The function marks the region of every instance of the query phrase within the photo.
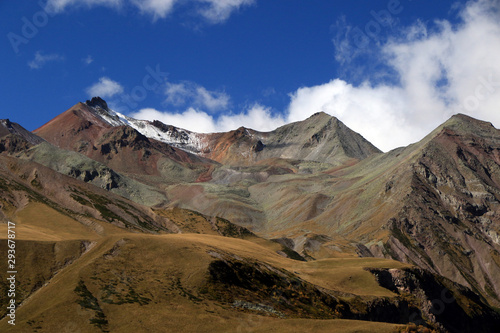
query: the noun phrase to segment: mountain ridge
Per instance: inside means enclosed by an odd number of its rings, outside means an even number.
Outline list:
[[[492,327],[497,327],[494,307],[500,304],[500,132],[489,123],[461,114],[454,115],[417,143],[383,153],[336,118],[320,112],[302,121],[285,125],[269,132],[261,132],[243,127],[223,133],[195,133],[156,121],[137,120],[116,113],[99,97],[75,105],[31,133],[7,120],[0,122],[0,218],[19,222],[24,229],[47,238],[50,232],[28,219],[38,210],[47,214],[66,214],[73,222],[59,218],[47,225],[61,233],[60,240],[68,236],[69,230],[91,227],[92,233],[82,233],[87,241],[110,247],[91,268],[78,268],[78,274],[67,281],[73,288],[64,296],[68,303],[72,298],[71,290],[85,288],[100,299],[102,313],[114,323],[121,323],[113,314],[115,303],[130,299],[145,303],[155,282],[143,285],[138,278],[132,285],[142,296],[111,296],[95,278],[107,279],[109,275],[97,273],[99,268],[126,248],[151,251],[150,243],[165,246],[161,237],[163,233],[183,234],[180,241],[193,246],[192,258],[209,255],[196,275],[197,283],[183,276],[169,288],[191,302],[221,302],[235,311],[255,311],[277,316],[302,314],[306,318],[329,317],[389,321],[382,313],[391,313],[405,324],[412,322],[439,331],[456,332],[451,312],[463,313],[463,327],[473,327],[484,318],[490,318]],[[445,286],[452,289],[456,301],[443,316],[432,313],[433,300]],[[292,283],[290,291],[276,286],[280,296],[271,296],[293,306],[288,308],[266,298],[273,289],[267,289],[265,280],[278,281],[275,274]],[[251,235],[252,241],[268,250],[252,252],[251,258],[239,248],[254,248],[250,243],[234,243],[217,239],[222,235]],[[392,297],[385,301],[363,293],[363,282],[375,289],[375,281],[393,294],[386,294],[378,289],[377,294]],[[322,310],[322,314],[313,314],[297,295],[303,293]],[[270,249],[282,258],[292,258],[308,264],[287,264],[263,253]],[[356,261],[356,277],[338,267]],[[410,319],[407,304],[417,304],[423,310]],[[252,290],[251,283],[257,283],[266,293]],[[354,304],[341,297],[359,299]],[[312,295],[314,286],[322,292]],[[198,253],[201,243],[206,254]],[[163,306],[161,296],[153,296]],[[318,278],[324,272],[329,279]],[[134,252],[126,250],[127,259]],[[375,266],[380,259],[384,266]]]
[[[106,127],[129,126],[151,139],[161,141],[172,146],[216,161],[220,163],[239,163],[250,164],[262,159],[277,158],[314,160],[320,157],[326,162],[341,164],[350,158],[361,159],[373,154],[382,152],[357,133],[353,132],[337,119],[322,112],[318,112],[302,122],[297,122],[285,125],[270,132],[261,132],[243,127],[224,133],[196,133],[170,125],[166,125],[159,121],[137,120],[123,115],[108,108],[107,103],[99,97],[94,97],[84,103],[79,103],[71,108],[72,113],[86,111],[101,121],[94,121],[87,116],[83,116],[85,123],[78,124],[77,128],[90,126],[89,122],[98,127]],[[61,121],[74,128],[72,121],[58,119],[58,116],[33,132],[57,144],[57,138],[50,138],[45,129],[55,122]],[[308,137],[295,139],[293,132],[306,130]],[[327,145],[331,135],[337,140],[332,147]],[[338,136],[330,132],[341,131]],[[241,153],[242,147],[246,150]],[[99,132],[92,135],[100,135]],[[320,129],[318,123],[322,125]]]

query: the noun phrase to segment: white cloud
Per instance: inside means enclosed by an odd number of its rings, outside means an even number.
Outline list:
[[[218,23],[223,22],[228,19],[233,12],[243,6],[247,6],[253,4],[256,0],[196,0],[206,5],[199,9],[199,13],[208,20],[214,23]]]
[[[169,14],[173,12],[177,4],[186,6],[187,5],[193,6],[195,11],[210,23],[221,23],[227,20],[233,12],[237,10],[241,7],[253,4],[256,0],[48,0],[46,5],[47,11],[54,13],[60,13],[70,8],[104,6],[116,8],[121,8],[125,3],[129,3],[138,9],[141,13],[151,15],[154,21],[158,19],[163,19]]]
[[[403,90],[399,88],[393,88],[384,86],[374,87],[366,83],[358,87],[354,87],[342,80],[336,79],[325,84],[312,87],[301,88],[291,95],[291,101],[288,111],[288,122],[303,120],[316,112],[323,111],[338,118],[353,130],[361,134],[368,140],[381,149],[394,148],[394,144],[405,144],[412,142],[414,138],[425,134],[425,130],[413,127],[404,116],[406,104]]]
[[[156,20],[160,18],[165,18],[173,9],[174,5],[178,0],[131,0],[132,3],[143,13],[149,14],[153,16],[153,20]]]
[[[84,62],[84,64],[89,65],[94,61],[93,57],[90,55],[89,55],[81,60],[83,61],[81,62]]]
[[[203,87],[195,83],[187,81],[179,83],[172,83],[168,82],[166,86],[165,93],[167,97],[165,101],[167,103],[176,106],[181,106],[190,103],[194,106],[213,112],[216,111],[222,111],[227,109],[230,103],[230,97],[224,92],[214,91],[210,91]]]
[[[111,97],[117,94],[123,93],[123,87],[117,82],[112,80],[107,77],[101,77],[98,82],[86,89],[86,91],[90,97],[99,96],[103,98],[107,97]]]
[[[222,110],[226,109],[228,107],[230,98],[227,94],[223,92],[219,92],[209,91],[203,87],[197,87],[196,89],[195,102],[200,105],[205,107],[209,110],[213,111]]]
[[[185,83],[180,83],[176,84],[172,83],[167,83],[166,90],[165,88],[165,93],[167,97],[166,102],[169,104],[176,106],[185,105],[187,98],[192,96],[192,92],[187,88]]]
[[[56,54],[43,54],[39,51],[37,51],[33,60],[29,62],[28,61],[28,66],[32,69],[39,69],[44,66],[47,62],[57,61],[61,61],[64,60],[64,57],[60,55]]]
[[[162,112],[151,108],[146,108],[130,115],[132,117],[137,119],[154,120],[158,120],[166,124],[182,128],[201,133],[209,133],[217,131],[216,125],[212,116],[204,112],[195,110],[194,108],[190,108],[181,113]]]
[[[236,129],[242,126],[254,129],[258,129],[264,131],[269,131],[286,124],[282,117],[272,115],[269,108],[257,104],[249,108],[246,112],[235,114],[226,114],[221,116],[217,119],[205,112],[190,108],[183,112],[179,113],[164,112],[149,108],[143,109],[129,116],[139,119],[154,120],[159,120],[166,124],[172,125],[189,130],[202,133],[224,132]]]
[[[500,2],[493,0],[480,0],[468,2],[461,14],[461,23],[453,25],[447,21],[436,22],[432,29],[419,22],[405,30],[403,38],[390,41],[381,46],[381,58],[386,60],[386,65],[397,73],[400,79],[398,84],[372,84],[369,79],[359,86],[354,86],[344,81],[337,79],[321,85],[301,88],[291,94],[288,121],[301,120],[321,110],[335,116],[383,150],[387,150],[417,141],[455,113],[465,113],[477,118],[493,122],[496,127],[500,127],[500,62],[497,57],[500,52]]]
[[[335,48],[335,59],[339,64],[343,66],[349,63],[354,59],[361,53],[365,51],[366,40],[361,40],[356,33],[356,27],[354,28],[347,24],[345,16],[340,16],[337,20],[334,26],[334,30],[337,32],[333,39],[333,43]]]
[[[46,8],[49,12],[54,13],[59,13],[64,11],[70,7],[79,7],[84,6],[89,8],[95,6],[102,6],[113,7],[117,8],[121,6],[123,2],[122,0],[48,0],[46,4]]]
[[[255,129],[262,131],[270,131],[276,129],[276,128],[285,124],[284,119],[278,115],[272,115],[270,108],[268,108],[259,104],[255,104],[249,109],[246,112],[237,114],[222,115],[218,120],[216,124],[218,131],[227,131],[236,129],[239,127],[244,126],[248,128]]]

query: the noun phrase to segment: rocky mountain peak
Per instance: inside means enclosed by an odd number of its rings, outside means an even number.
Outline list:
[[[12,128],[12,124],[9,119],[0,119],[0,125],[7,128]]]
[[[109,109],[107,103],[101,98],[97,96],[98,97],[94,97],[90,100],[87,100],[85,104],[88,106],[95,108],[100,108],[104,110],[109,111]]]
[[[317,112],[310,116],[309,119],[318,118],[332,118],[332,116],[328,114],[323,111],[319,111],[321,112]]]
[[[487,131],[496,130],[492,123],[476,119],[467,115],[463,114],[455,114],[447,121],[443,124],[443,128],[447,129],[451,129],[455,131],[468,133],[471,132],[475,133],[479,130]]]
[[[248,136],[250,134],[247,128],[246,128],[242,126],[234,130],[234,135],[239,137]]]

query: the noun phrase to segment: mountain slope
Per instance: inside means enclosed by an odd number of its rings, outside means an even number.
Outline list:
[[[303,160],[325,162],[337,165],[342,163],[349,159],[356,159],[361,160],[375,153],[381,153],[379,150],[357,133],[351,130],[335,117],[332,117],[323,112],[315,114],[306,120],[285,125],[271,132],[259,134],[264,146],[261,159],[275,157]]]
[[[36,205],[41,205],[73,219],[85,225],[95,225],[95,221],[107,222],[121,227],[148,232],[169,231],[169,225],[164,218],[158,216],[148,207],[133,202],[125,198],[77,179],[63,175],[38,163],[6,156],[0,155],[0,200],[2,213],[5,219],[16,219],[24,210]]]
[[[339,120],[324,113],[317,113],[306,120],[286,125],[270,132],[260,132],[242,127],[236,130],[225,133],[210,134],[205,137],[200,155],[210,158],[226,165],[248,165],[263,160],[276,158],[296,160],[315,161],[336,165],[340,165],[351,159],[363,159],[380,151],[358,134],[349,129]]]
[[[285,184],[277,181],[257,184],[249,188],[252,195],[261,205],[272,224],[268,229],[274,237],[287,237],[293,239],[294,249],[300,252],[306,249],[313,251],[319,247],[310,245],[317,233],[326,235],[321,242],[325,247],[347,243],[342,239],[347,239],[357,247],[356,251],[363,256],[383,256],[412,263],[472,288],[494,304],[499,305],[500,263],[499,222],[500,177],[500,131],[489,124],[458,114],[439,127],[419,143],[366,159],[350,167],[333,169],[326,173],[299,178],[288,179]]]
[[[314,219],[314,223],[323,224],[327,218],[339,221],[334,231],[354,241],[362,243],[371,250],[360,254],[382,256],[412,263],[471,287],[495,305],[499,305],[500,287],[500,244],[499,240],[500,222],[499,217],[500,181],[500,132],[488,123],[482,122],[463,115],[456,115],[417,144],[363,161],[349,169],[332,173],[333,177],[342,175],[345,182],[348,178],[355,181],[347,190],[337,194],[324,214]]]
[[[83,181],[105,189],[141,204],[152,206],[164,203],[168,200],[163,193],[157,189],[141,183],[115,171],[105,165],[78,153],[63,149],[58,148],[26,130],[19,125],[6,120],[2,123],[6,123],[17,130],[5,131],[0,134],[0,154],[9,155],[19,159],[32,161],[43,165],[63,174]]]
[[[18,309],[16,327],[8,325],[5,318],[0,321],[2,331],[29,332],[35,329],[39,332],[69,331],[100,332],[157,331],[161,330],[191,332],[228,332],[249,329],[283,332],[314,327],[342,332],[354,327],[356,332],[394,332],[402,330],[410,322],[436,329],[455,331],[449,319],[455,313],[461,313],[459,322],[462,327],[474,327],[477,332],[486,332],[499,326],[500,318],[469,291],[446,280],[394,261],[374,258],[328,259],[311,262],[290,260],[278,255],[265,244],[249,240],[197,234],[151,235],[115,231],[110,235],[94,238],[92,246],[81,252],[75,251],[68,243],[66,252],[72,259],[68,266],[58,267],[46,286],[39,289]],[[42,245],[20,239],[20,244],[26,244],[21,253],[24,271],[36,272],[42,268],[36,262],[28,260],[33,250],[42,250]],[[445,311],[433,315],[431,303],[444,287],[447,291]],[[394,282],[386,276],[388,271],[395,276]],[[64,248],[61,240],[56,246],[60,249]],[[54,256],[53,252],[47,250],[47,257]],[[63,260],[65,256],[60,254],[58,260]],[[436,290],[424,289],[433,286]],[[61,234],[54,228],[55,235]]]
[[[34,145],[41,144],[44,140],[28,131],[18,124],[10,122],[10,120],[6,119],[0,119],[0,138],[2,139],[0,143],[0,153],[4,152],[9,153],[13,153],[20,152]]]
[[[480,292],[495,303],[499,305],[500,293],[500,211],[500,132],[488,123],[482,122],[459,114],[443,125],[427,144],[421,148],[412,165],[412,173],[409,193],[402,201],[403,205],[389,226],[393,231],[386,248],[391,257],[400,260],[411,262],[419,261],[420,266],[451,278]]]
[[[194,181],[205,173],[211,168],[212,162],[143,135],[133,128],[120,122],[113,121],[110,117],[113,112],[107,108],[106,104],[102,99],[95,98],[85,103],[79,103],[33,132],[60,148],[75,151],[106,165],[114,170],[125,174],[147,184],[166,183],[182,180],[187,181]]]
[[[358,134],[349,129],[337,119],[322,112],[318,113],[303,121],[286,125],[270,132],[260,132],[242,127],[226,133],[215,133],[205,134],[195,133],[156,121],[139,120],[128,117],[109,109],[106,102],[97,96],[84,103],[80,103],[34,132],[59,147],[89,154],[89,146],[98,147],[91,138],[102,137],[107,128],[126,126],[134,129],[149,139],[157,140],[182,149],[224,164],[248,165],[260,160],[276,158],[317,161],[339,165],[350,159],[363,159],[380,151]],[[186,156],[179,158],[185,160]]]
[[[419,324],[438,331],[457,332],[463,330],[498,331],[498,315],[491,307],[500,304],[500,131],[489,124],[458,114],[415,144],[383,154],[332,116],[320,112],[303,121],[283,126],[267,134],[242,127],[226,133],[197,134],[154,121],[135,120],[110,110],[101,98],[77,104],[36,131],[43,139],[6,120],[0,122],[0,219],[16,221],[26,250],[22,255],[33,274],[23,284],[23,297],[33,295],[19,310],[26,320],[20,325],[26,330],[62,331],[67,318],[79,316],[73,324],[85,331],[123,331],[128,324],[139,330],[157,330],[156,321],[169,322],[169,329],[178,330],[191,317],[191,331],[202,330],[205,319],[224,318],[206,330],[235,329],[242,314],[257,314],[263,331],[287,328],[295,324],[328,328],[346,323],[332,318],[356,320],[362,330],[392,331],[405,328],[392,325],[372,326],[365,321],[382,321],[397,324]],[[53,261],[44,268],[29,259],[37,251],[43,251],[43,260]],[[130,322],[131,314],[139,318],[150,318],[152,323]],[[61,291],[59,299],[46,298],[55,288]]]
[[[0,119],[0,138],[10,135],[10,134],[15,135],[24,139],[29,143],[33,145],[39,144],[44,141],[44,140],[28,131],[18,124],[10,122],[8,119]]]
[[[412,263],[472,288],[495,305],[499,304],[500,264],[499,232],[500,164],[500,132],[489,124],[461,115],[456,115],[420,142],[385,154],[376,154],[357,163],[311,173],[301,172],[300,164],[290,165],[294,172],[263,176],[262,170],[254,166],[244,169],[226,167],[224,182],[217,182],[221,170],[214,173],[214,180],[208,184],[200,184],[195,190],[192,186],[178,185],[167,191],[177,198],[176,205],[222,216],[247,227],[267,238],[275,238],[307,257],[335,256],[344,253],[357,253],[363,256],[382,256]]]

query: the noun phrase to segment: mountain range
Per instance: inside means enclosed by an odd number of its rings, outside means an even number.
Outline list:
[[[0,230],[7,236],[6,221],[15,221],[19,268],[17,327],[7,325],[6,311],[8,283],[0,281],[0,329],[7,332],[106,332],[150,331],[187,332],[353,331],[380,332],[499,332],[500,328],[500,131],[488,123],[458,113],[417,143],[384,153],[336,118],[322,112],[266,133],[243,127],[224,133],[196,133],[156,121],[136,120],[111,110],[103,99],[97,97],[75,105],[32,132],[6,119],[0,121]],[[2,235],[0,246],[6,254],[7,240]],[[0,263],[0,270],[7,271],[5,262]]]

